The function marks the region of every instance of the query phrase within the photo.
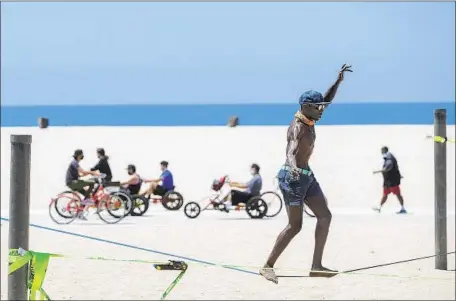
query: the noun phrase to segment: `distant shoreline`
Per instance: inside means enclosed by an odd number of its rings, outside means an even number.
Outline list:
[[[226,125],[230,116],[239,116],[240,125],[263,126],[273,126],[288,125],[294,113],[299,107],[295,104],[206,104],[184,105],[169,104],[171,105],[75,105],[54,106],[50,105],[36,106],[1,106],[1,127],[18,127],[37,126],[39,117],[44,117],[50,119],[50,126],[221,126]],[[442,108],[447,110],[447,122],[450,126],[455,124],[455,102],[436,102],[434,103],[336,103],[329,108],[319,124],[324,125],[396,125],[400,124],[415,125],[433,124],[433,110]]]

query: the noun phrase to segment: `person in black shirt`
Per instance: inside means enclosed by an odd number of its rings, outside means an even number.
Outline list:
[[[105,150],[102,148],[98,148],[97,151],[97,156],[99,159],[98,163],[95,166],[91,168],[91,171],[98,171],[101,173],[105,174],[107,176],[103,179],[107,182],[110,182],[112,179],[112,174],[108,160],[109,160],[109,157],[105,155]]]
[[[403,214],[407,213],[404,206],[404,200],[401,194],[400,186],[401,182],[402,176],[399,170],[398,164],[396,159],[389,151],[388,147],[384,146],[381,150],[384,160],[384,164],[382,169],[373,172],[374,174],[381,173],[383,174],[384,181],[383,188],[383,197],[382,195],[380,206],[376,208],[373,208],[375,211],[380,212],[382,207],[385,203],[390,193],[395,194],[401,206],[401,208],[398,214]]]
[[[98,175],[99,173],[95,171],[86,171],[82,169],[79,165],[79,163],[84,157],[83,151],[81,149],[77,149],[74,153],[72,162],[70,164],[67,169],[65,182],[68,187],[73,191],[79,192],[84,196],[84,200],[88,199],[94,187],[94,183],[89,181],[80,180],[79,176],[93,175],[94,176]]]

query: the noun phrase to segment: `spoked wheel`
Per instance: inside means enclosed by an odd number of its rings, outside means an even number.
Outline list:
[[[100,219],[109,224],[113,224],[117,223],[125,217],[128,213],[128,209],[125,202],[119,195],[114,194],[112,195],[106,195],[99,201],[97,209],[97,214],[99,215]]]
[[[179,193],[175,191],[170,191],[166,192],[161,201],[163,206],[168,210],[175,211],[179,210],[182,206],[184,202],[183,196]]]
[[[148,210],[149,206],[149,200],[143,196],[141,196],[135,195],[131,197],[132,201],[132,205],[133,207],[131,211],[131,216],[142,216]]]
[[[312,210],[305,204],[304,205],[304,210],[305,214],[306,214],[310,217],[314,218],[315,216]]]
[[[259,196],[255,196],[257,197],[252,197],[247,203],[246,208],[247,214],[253,219],[260,219],[266,216],[268,210],[268,206],[264,200]]]
[[[194,202],[190,202],[186,204],[184,208],[184,212],[187,217],[193,219],[199,216],[201,212],[201,208],[198,203]]]
[[[267,211],[265,215],[267,217],[274,217],[278,215],[281,212],[283,205],[282,199],[278,193],[271,191],[270,191],[263,193],[260,197],[262,198],[261,199],[265,201],[267,205]]]
[[[119,215],[124,214],[124,216],[126,216],[131,213],[134,207],[133,208],[133,204],[132,197],[126,192],[121,190],[119,191],[113,192],[108,195],[110,196],[114,196],[119,199],[123,202],[124,208],[123,210],[114,210],[110,211],[110,215],[111,214],[115,217],[122,217]],[[117,208],[120,209],[120,208],[121,207]]]
[[[77,218],[78,214],[82,211],[80,198],[76,194],[72,192],[64,192],[59,194],[56,198],[52,199],[49,205],[49,214],[51,218],[55,223],[60,224],[68,224],[72,222]]]

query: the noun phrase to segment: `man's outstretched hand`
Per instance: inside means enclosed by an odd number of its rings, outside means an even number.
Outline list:
[[[341,82],[344,78],[344,73],[347,72],[352,72],[354,71],[350,68],[353,66],[346,64],[344,64],[341,68],[339,72],[339,78],[338,78]]]

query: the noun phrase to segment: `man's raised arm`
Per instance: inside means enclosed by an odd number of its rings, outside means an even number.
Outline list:
[[[338,88],[341,82],[343,81],[344,77],[344,72],[353,72],[350,65],[344,64],[339,72],[338,77],[335,82],[327,91],[324,96],[324,102],[332,102],[336,94]]]

